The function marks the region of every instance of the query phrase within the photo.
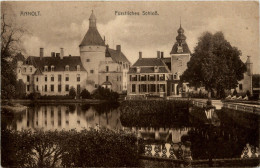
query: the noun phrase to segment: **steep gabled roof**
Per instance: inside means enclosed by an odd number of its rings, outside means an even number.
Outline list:
[[[123,52],[108,48],[108,53],[106,53],[106,56],[109,57],[109,56],[111,57],[113,61],[118,62],[125,62],[130,63],[129,61],[123,53]]]
[[[165,57],[167,58],[162,58],[162,59],[167,66],[168,66],[169,70],[171,70],[171,57]]]
[[[164,62],[160,59],[156,58],[140,58],[142,59],[138,59],[133,65],[134,66],[153,66],[151,67],[158,66],[165,66]]]
[[[98,31],[96,27],[90,27],[84,37],[80,45],[78,46],[91,46],[89,45],[98,46],[105,46],[105,43]]]
[[[26,64],[31,65],[40,70],[40,72],[43,72],[44,70],[44,66],[48,66],[48,70],[49,72],[52,65],[54,66],[54,71],[65,71],[65,66],[68,65],[69,65],[69,71],[77,71],[77,65],[81,66],[80,67],[80,71],[86,71],[81,62],[81,60],[79,56],[66,56],[62,59],[59,57],[43,57],[41,60],[40,57],[34,56],[29,56],[26,61]]]

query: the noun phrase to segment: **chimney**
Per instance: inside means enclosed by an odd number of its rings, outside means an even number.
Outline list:
[[[44,55],[44,48],[40,48],[40,59],[41,61]]]
[[[116,48],[117,51],[120,52],[121,52],[121,45],[117,45]]]
[[[55,52],[51,52],[51,57],[55,57]]]
[[[139,52],[139,59],[142,59],[142,52]]]
[[[157,58],[160,59],[160,51],[157,51]]]
[[[60,57],[60,53],[56,53],[56,56],[57,58]]]
[[[64,52],[63,48],[60,48],[60,57],[62,60],[64,56]]]
[[[164,52],[161,52],[161,58],[164,58]]]

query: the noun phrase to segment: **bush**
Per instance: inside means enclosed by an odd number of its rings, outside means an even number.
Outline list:
[[[94,99],[106,100],[113,101],[117,101],[119,97],[119,94],[117,92],[113,92],[112,90],[105,88],[99,86],[93,93],[92,96]]]
[[[84,89],[84,91],[83,89],[80,95],[83,99],[90,99],[91,97],[91,96],[88,90]]]
[[[76,91],[74,87],[72,86],[69,91],[69,95],[70,97],[75,98],[76,94]]]
[[[40,98],[41,96],[42,95],[38,92],[33,92],[28,95],[27,96],[28,99],[35,100]]]
[[[236,96],[237,94],[236,88],[233,92],[233,96]]]
[[[90,130],[83,130],[79,132],[74,130],[66,131],[43,131],[39,130],[35,132],[25,131],[17,132],[19,131],[2,130],[2,151],[6,154],[1,156],[2,166],[7,167],[81,167],[138,167],[138,149],[136,144],[137,140],[134,134],[125,133],[124,131],[117,132],[105,129],[96,130],[92,129]]]

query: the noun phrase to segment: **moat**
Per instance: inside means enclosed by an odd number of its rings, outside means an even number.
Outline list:
[[[173,113],[169,115],[161,114],[156,115],[148,114],[140,115],[136,118],[130,115],[126,116],[120,116],[122,108],[120,104],[97,104],[93,105],[87,104],[70,104],[68,105],[56,104],[54,105],[31,105],[25,110],[19,113],[9,113],[2,115],[2,128],[20,131],[29,129],[34,130],[40,129],[47,130],[69,130],[74,129],[78,131],[92,128],[96,129],[103,128],[114,130],[123,130],[133,132],[146,143],[150,145],[161,145],[170,149],[170,144],[177,144],[183,142],[189,142],[188,145],[191,151],[191,155],[193,159],[206,159],[210,152],[214,158],[240,158],[243,150],[248,144],[255,148],[259,143],[259,117],[252,114],[244,114],[226,113],[220,110],[214,112],[211,126],[206,119],[206,116],[199,112],[194,112],[190,113],[188,109],[179,109],[177,113]]]

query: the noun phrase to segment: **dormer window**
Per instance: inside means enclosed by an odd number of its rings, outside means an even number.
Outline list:
[[[80,65],[77,65],[77,71],[80,71]]]
[[[69,65],[66,65],[65,67],[65,71],[69,71]]]
[[[51,69],[51,71],[54,71],[54,66],[52,64]]]
[[[47,72],[48,70],[48,66],[44,66],[44,71]]]
[[[157,66],[154,67],[154,72],[158,73],[159,71],[159,67]]]
[[[140,74],[140,67],[138,67],[136,69],[138,74],[139,72]]]

